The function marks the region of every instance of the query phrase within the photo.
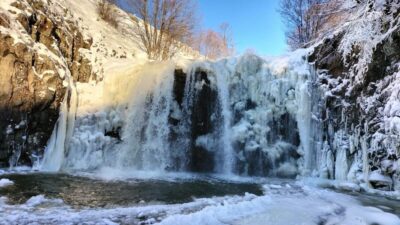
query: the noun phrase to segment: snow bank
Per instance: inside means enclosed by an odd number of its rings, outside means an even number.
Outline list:
[[[0,188],[3,187],[9,186],[14,184],[14,182],[8,179],[4,178],[3,178],[1,179],[0,180]]]

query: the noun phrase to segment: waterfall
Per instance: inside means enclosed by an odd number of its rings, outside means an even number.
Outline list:
[[[222,148],[220,151],[222,153],[221,162],[221,168],[217,171],[226,174],[230,174],[234,172],[235,159],[235,155],[232,146],[232,135],[231,131],[232,115],[230,105],[230,101],[229,96],[230,98],[229,87],[229,77],[233,71],[219,70],[220,66],[218,64],[214,66],[215,73],[218,74],[216,80],[218,88],[218,92],[219,100],[221,106],[222,122],[221,128],[222,128],[221,136]]]
[[[132,88],[135,90],[131,101],[128,106],[128,113],[125,126],[122,132],[122,139],[125,143],[120,147],[116,162],[116,166],[120,168],[132,167],[136,169],[145,170],[165,170],[173,166],[171,161],[170,150],[168,139],[170,134],[169,117],[173,106],[172,101],[172,95],[174,68],[171,64],[159,65],[157,70],[150,66],[143,68],[140,74],[136,74],[138,79],[136,83]]]
[[[315,153],[312,140],[312,96],[310,90],[310,67],[301,53],[299,57],[286,57],[266,60],[255,55],[249,54],[230,59],[225,59],[215,62],[196,62],[188,64],[182,70],[178,70],[173,62],[153,63],[138,66],[134,69],[110,76],[101,84],[103,88],[86,86],[79,88],[80,98],[75,126],[69,116],[75,109],[71,108],[67,98],[63,101],[60,116],[46,151],[42,168],[46,170],[77,170],[90,171],[110,168],[127,173],[138,171],[188,171],[261,176],[266,175],[290,177],[309,172],[315,168]],[[70,101],[74,99],[72,91]]]
[[[172,96],[174,80],[174,64],[167,62],[162,63],[150,63],[146,65],[139,65],[133,69],[108,77],[102,84],[101,88],[95,86],[83,85],[80,89],[80,100],[75,128],[66,155],[65,170],[93,170],[105,167],[126,171],[134,170],[163,171],[175,168],[173,160],[174,154],[169,141],[171,134],[170,126],[171,112],[176,110],[176,104]]]
[[[49,140],[45,149],[45,153],[41,165],[39,165],[41,170],[48,171],[59,171],[62,167],[64,162],[64,158],[69,145],[70,137],[72,136],[74,127],[76,113],[77,107],[78,97],[75,85],[71,79],[64,98],[61,104],[59,117],[56,123],[52,134]]]

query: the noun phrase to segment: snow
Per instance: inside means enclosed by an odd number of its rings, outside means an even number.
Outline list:
[[[117,14],[118,28],[110,26],[107,22],[100,19],[96,9],[98,0],[90,0],[80,1],[68,0],[64,3],[60,3],[70,10],[74,17],[79,19],[80,23],[85,35],[93,39],[93,44],[91,50],[85,53],[85,54],[90,60],[96,74],[103,74],[104,76],[115,75],[115,69],[122,68],[126,70],[131,67],[132,64],[140,64],[147,61],[147,55],[141,48],[139,44],[138,37],[135,33],[136,23],[132,18],[133,16],[117,8],[116,9]],[[174,57],[179,60],[194,58],[198,58],[199,54],[189,48],[185,48],[180,50],[179,50]]]
[[[137,61],[146,61],[146,54],[141,50],[137,44],[137,37],[133,34],[134,26],[135,26],[129,15],[121,10],[118,10],[118,21],[120,25],[119,29],[111,26],[106,22],[100,19],[96,9],[97,0],[92,0],[78,1],[68,0],[63,3],[65,8],[69,9],[75,18],[79,18],[80,23],[85,35],[93,39],[92,47],[89,52],[84,53],[91,61],[94,70],[93,72],[99,76],[100,80],[103,76],[112,75],[112,71],[113,67],[128,67],[129,64],[133,64]],[[117,53],[113,56],[112,52],[116,52]]]
[[[41,205],[50,203],[63,204],[63,201],[60,199],[48,199],[43,195],[36,195],[38,196],[34,196],[27,200],[25,204],[28,207],[36,207]]]
[[[6,16],[10,21],[10,28],[6,28],[0,25],[0,33],[4,35],[8,35],[12,37],[14,41],[14,45],[22,44],[27,47],[28,51],[33,52],[38,55],[39,58],[45,56],[51,61],[54,62],[55,68],[62,79],[63,78],[67,69],[67,63],[55,54],[43,44],[38,42],[35,42],[29,34],[25,30],[23,26],[19,23],[17,19],[20,14],[27,16],[30,16],[32,12],[32,8],[25,2],[21,2],[21,4],[27,6],[27,9],[24,11],[10,5],[15,1],[11,0],[5,0],[0,2],[0,13]],[[55,72],[46,71],[41,74],[34,73],[38,76],[42,78],[46,74],[50,74]]]
[[[370,173],[369,178],[368,178],[371,183],[373,181],[378,182],[389,183],[391,184],[393,182],[391,178],[386,176],[382,175],[380,171],[376,170]]]
[[[8,179],[4,178],[3,178],[1,179],[0,180],[0,188],[3,187],[9,186],[14,184],[14,182]]]
[[[363,206],[351,197],[346,195],[307,186],[299,187],[271,184],[266,191],[266,195],[258,196],[247,194],[240,196],[229,196],[197,199],[189,203],[166,205],[152,205],[108,208],[92,208],[74,209],[64,203],[59,199],[49,199],[42,195],[32,197],[26,203],[19,205],[9,205],[5,197],[0,197],[0,224],[72,224],[76,223],[99,224],[143,223],[150,224],[176,225],[185,224],[217,225],[222,224],[248,225],[269,224],[280,225],[319,224],[323,221],[327,224],[338,224],[365,225],[370,224],[395,225],[400,224],[398,217],[374,207]]]
[[[398,2],[393,2],[389,3],[389,13],[385,12],[384,1],[379,0],[379,1],[368,2],[368,1],[359,3],[354,6],[354,1],[343,1],[342,6],[343,10],[346,12],[346,16],[342,20],[344,22],[334,29],[337,35],[339,32],[344,34],[339,46],[339,50],[342,54],[343,61],[348,65],[350,56],[358,59],[358,62],[349,69],[351,82],[354,84],[358,84],[364,82],[364,77],[365,73],[368,69],[368,64],[371,62],[373,53],[378,44],[390,36],[395,30],[399,28],[400,22],[398,19],[393,19],[395,10],[400,6]],[[359,52],[355,55],[354,48],[358,48]]]

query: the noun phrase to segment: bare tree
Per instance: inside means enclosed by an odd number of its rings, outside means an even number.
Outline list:
[[[307,24],[306,19],[306,13],[310,7],[309,3],[315,0],[281,0],[280,10],[279,11],[283,19],[287,26],[286,36],[288,44],[293,49],[301,47],[310,40],[310,31],[306,29]]]
[[[216,32],[212,30],[208,30],[202,34],[202,43],[201,52],[208,58],[215,59],[222,55],[223,41],[220,35]]]
[[[220,34],[222,38],[223,42],[223,56],[226,56],[233,55],[235,51],[235,47],[234,43],[233,34],[230,24],[226,22],[225,22],[221,24],[219,28],[220,30]]]
[[[228,56],[234,54],[235,49],[234,46],[233,35],[229,23],[224,23],[220,25],[218,32],[211,29],[204,31],[200,32],[197,36],[194,48],[198,50],[201,54],[205,56],[206,58],[215,59]]]
[[[332,25],[338,21],[334,18],[338,18],[338,10],[340,5],[338,0],[281,0],[281,3],[279,11],[287,27],[286,36],[288,45],[293,49],[303,47],[308,44],[317,37],[323,31],[327,24]]]
[[[134,12],[142,21],[137,23],[136,32],[140,39],[140,45],[147,54],[149,59],[160,60],[165,60],[171,58],[176,52],[182,43],[186,43],[192,38],[194,28],[196,24],[196,8],[194,3],[190,0],[129,0],[133,8]]]

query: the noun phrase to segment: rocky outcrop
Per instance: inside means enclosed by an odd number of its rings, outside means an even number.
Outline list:
[[[65,88],[62,84],[62,80],[55,71],[54,65],[48,58],[42,57],[40,58],[29,50],[25,44],[21,44],[13,45],[14,40],[10,37],[0,34],[1,39],[0,44],[0,81],[2,89],[0,91],[0,129],[1,133],[0,138],[1,149],[0,153],[0,162],[3,162],[3,166],[7,164],[7,160],[14,154],[17,159],[21,155],[20,163],[30,164],[32,160],[28,157],[30,152],[36,151],[44,146],[52,131],[52,128],[58,116],[58,110],[59,104],[62,100],[65,92]],[[43,74],[43,79],[39,78],[37,74]]]
[[[92,76],[90,60],[82,53],[82,49],[89,49],[93,41],[89,38],[85,38],[75,21],[63,18],[68,14],[68,9],[60,9],[50,2],[46,5],[44,1],[26,0],[19,0],[12,3],[10,9],[0,11],[0,142],[0,167],[7,166],[14,166],[18,164],[31,165],[37,156],[41,155],[50,136],[58,118],[60,104],[66,96],[70,76],[77,82],[88,82]],[[65,15],[60,14],[61,10]]]

